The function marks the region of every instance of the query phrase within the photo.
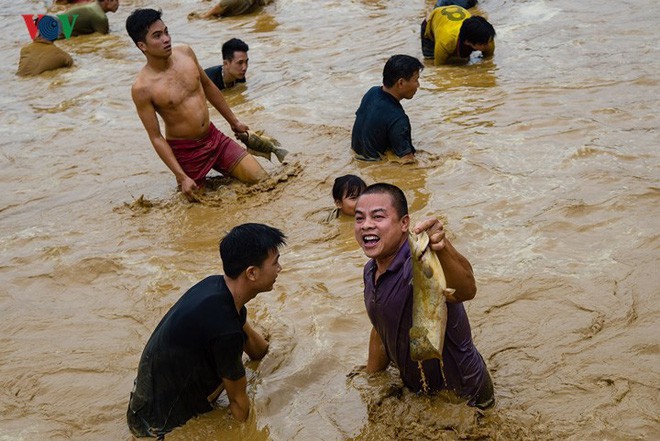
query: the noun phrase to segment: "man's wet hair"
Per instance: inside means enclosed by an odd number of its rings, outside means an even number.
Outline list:
[[[416,58],[408,55],[398,54],[389,58],[384,67],[383,72],[383,85],[388,88],[393,86],[401,78],[409,81],[415,73],[423,71],[424,65]]]
[[[157,10],[146,8],[138,8],[131,13],[126,20],[126,30],[136,45],[139,42],[145,42],[149,27],[156,21],[161,20],[162,12],[161,10]]]
[[[447,6],[459,6],[465,9],[469,9],[475,6],[479,2],[476,0],[437,0],[434,7],[435,8]]]
[[[334,182],[332,190],[332,196],[335,201],[341,201],[344,196],[349,197],[358,197],[367,187],[366,183],[359,177],[355,175],[348,174],[343,176],[337,177]]]
[[[247,53],[249,49],[248,45],[243,41],[237,38],[232,38],[224,43],[222,46],[222,54],[223,60],[229,60],[229,61],[233,60],[234,52],[238,51]]]
[[[233,227],[220,242],[219,247],[220,254],[223,264],[224,274],[233,279],[237,278],[241,273],[251,266],[260,267],[268,257],[269,253],[277,250],[280,246],[285,245],[286,236],[279,230],[273,227],[267,225],[255,223],[247,223]]]
[[[407,200],[402,190],[397,186],[387,183],[377,183],[368,186],[361,194],[360,197],[370,194],[389,194],[391,198],[393,207],[394,207],[400,219],[408,214],[408,205]]]
[[[474,44],[488,44],[490,40],[494,38],[496,34],[495,30],[491,24],[484,18],[480,16],[472,16],[463,21],[459,34],[459,40],[464,42],[468,41]]]

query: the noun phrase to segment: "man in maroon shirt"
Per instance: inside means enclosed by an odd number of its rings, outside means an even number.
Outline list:
[[[412,325],[412,267],[410,250],[407,239],[410,222],[406,197],[399,188],[389,184],[380,183],[371,185],[360,195],[356,206],[354,231],[356,240],[370,260],[364,267],[365,301],[366,309],[373,326],[370,337],[367,367],[367,372],[372,373],[385,370],[391,361],[398,368],[402,380],[406,386],[415,391],[422,390],[422,382],[418,363],[411,359],[409,331]],[[473,343],[469,321],[462,302],[473,299],[477,289],[470,262],[456,250],[445,235],[442,222],[435,218],[429,218],[417,224],[414,228],[415,234],[426,230],[429,236],[431,249],[436,252],[444,270],[448,287],[455,289],[454,293],[447,296],[448,320],[442,358],[443,363],[442,370],[438,359],[423,361],[423,369],[429,389],[433,391],[448,389],[467,399],[469,405],[486,408],[494,404],[493,386],[485,363]]]

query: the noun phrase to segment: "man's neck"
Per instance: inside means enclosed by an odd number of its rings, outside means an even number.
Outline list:
[[[257,295],[252,293],[244,286],[244,283],[239,279],[232,279],[225,275],[223,277],[228,288],[233,298],[235,306],[237,311],[240,311],[244,305]]]
[[[223,82],[226,88],[229,88],[234,86],[236,79],[234,78],[230,75],[226,73],[226,68],[225,70],[224,66],[222,72]]]
[[[383,85],[382,88],[383,91],[389,94],[393,97],[398,101],[400,102],[402,98],[397,94],[394,88],[389,88]]]
[[[152,70],[157,71],[164,71],[172,66],[172,58],[171,56],[164,58],[159,58],[155,57],[147,56],[147,64]]]
[[[385,273],[395,259],[399,252],[403,244],[407,239],[407,235],[403,235],[401,240],[397,248],[394,253],[388,256],[381,258],[375,258],[376,267],[375,280],[376,282],[380,276]]]

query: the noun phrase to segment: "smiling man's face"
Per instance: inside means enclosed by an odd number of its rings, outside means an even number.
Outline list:
[[[374,259],[380,263],[393,259],[402,243],[406,240],[409,223],[409,215],[400,218],[393,204],[392,197],[387,193],[374,193],[372,194],[364,194],[359,197],[356,207],[354,230],[356,240],[363,250],[366,256]]]

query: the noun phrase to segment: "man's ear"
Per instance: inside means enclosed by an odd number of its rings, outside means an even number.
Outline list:
[[[334,201],[336,208],[341,208],[342,206],[342,202],[341,200],[337,200],[335,199]]]
[[[254,266],[249,266],[245,271],[246,276],[249,280],[253,282],[257,280],[258,274],[258,267]]]
[[[146,47],[146,43],[142,41],[138,41],[136,44],[139,49],[143,52],[145,51]]]
[[[406,231],[409,229],[410,221],[410,216],[407,214],[401,218],[402,226],[402,231]]]

